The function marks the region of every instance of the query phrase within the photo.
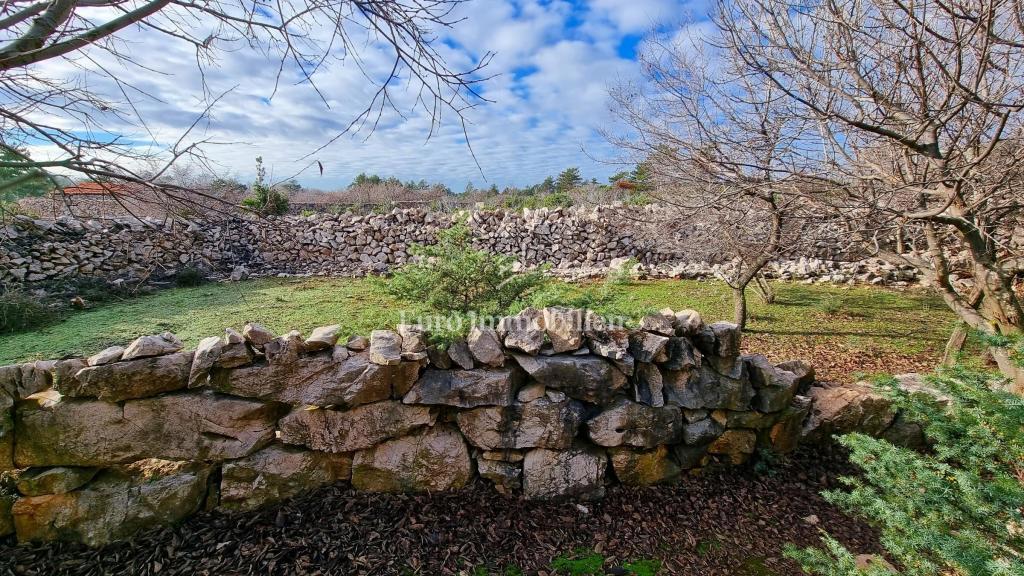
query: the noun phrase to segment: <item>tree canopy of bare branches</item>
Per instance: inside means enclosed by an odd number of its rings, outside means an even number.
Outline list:
[[[181,200],[180,190],[163,177],[178,160],[205,166],[204,148],[214,143],[195,132],[224,94],[212,93],[205,75],[227,51],[248,50],[265,57],[276,69],[276,83],[296,76],[319,96],[327,110],[330,96],[317,81],[337,65],[356,65],[376,90],[364,109],[343,129],[330,136],[310,156],[344,134],[373,128],[388,110],[404,115],[392,94],[398,87],[412,86],[415,105],[429,115],[431,136],[447,114],[462,123],[464,111],[484,101],[475,90],[490,55],[461,71],[449,65],[437,44],[437,32],[458,22],[451,11],[465,0],[149,0],[7,0],[0,7],[0,145],[17,158],[4,157],[0,165],[27,179],[54,170],[94,179],[120,179],[147,185],[169,200]],[[122,37],[129,33],[153,34],[163,42],[184,44],[195,52],[195,64],[203,75],[200,112],[191,126],[170,143],[150,130],[151,119],[143,116],[136,105],[140,99],[156,97],[121,77],[119,70],[129,66],[148,71],[148,59]],[[364,65],[361,50],[383,50],[391,60],[383,72]],[[38,161],[18,151],[31,145],[44,145],[58,151],[55,157]],[[83,71],[86,81],[75,81],[52,71],[57,68]],[[139,134],[149,134],[145,145],[119,131],[129,125]],[[0,188],[19,184],[11,178],[0,183]],[[97,83],[112,86],[113,90],[95,90]]]

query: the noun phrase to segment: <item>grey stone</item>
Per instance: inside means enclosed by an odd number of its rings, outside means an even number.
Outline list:
[[[437,404],[468,408],[491,405],[508,406],[512,404],[515,390],[521,379],[521,372],[510,368],[482,370],[441,370],[428,368],[404,398],[403,402],[407,404]]]
[[[603,450],[588,446],[580,445],[564,450],[535,449],[527,453],[523,462],[523,492],[525,497],[532,499],[554,499],[563,498],[598,499],[604,496],[604,482],[607,465],[607,456]]]
[[[539,383],[534,382],[523,387],[518,391],[516,398],[518,402],[525,403],[541,398],[545,396],[546,389],[544,385]]]
[[[700,332],[703,328],[703,322],[700,314],[694,310],[684,310],[675,313],[674,327],[678,335],[683,336],[692,336]]]
[[[652,332],[659,335],[666,336],[672,336],[676,333],[673,324],[676,318],[670,309],[667,313],[661,312],[646,316],[641,320],[639,328],[644,331]]]
[[[272,365],[286,365],[294,363],[298,361],[302,354],[304,346],[304,340],[301,334],[297,331],[293,330],[268,342],[263,345],[263,350],[268,363]]]
[[[668,403],[691,409],[722,409],[739,411],[748,409],[755,393],[746,376],[743,363],[736,363],[737,369],[734,373],[727,375],[717,373],[711,366],[704,364],[696,372],[666,372],[665,377],[665,390]]]
[[[149,397],[186,388],[192,363],[192,352],[177,352],[169,355],[150,357],[84,368],[77,373],[74,380],[61,382],[55,387],[63,396],[93,398],[113,402]]]
[[[660,444],[669,444],[678,441],[682,425],[682,416],[678,407],[670,406],[655,408],[620,398],[599,414],[587,421],[588,435],[596,445],[608,447],[627,446],[646,448],[653,448]]]
[[[309,409],[297,408],[279,421],[280,440],[288,444],[303,445],[315,450],[337,453],[354,451],[369,448],[386,440],[407,434],[422,427],[433,425],[437,415],[428,407],[407,405],[394,401],[383,401],[356,407],[346,411],[326,409]]]
[[[531,355],[536,355],[544,343],[545,333],[543,312],[532,308],[526,308],[516,316],[505,318],[505,327],[504,343],[506,347],[519,350]]]
[[[194,353],[193,359],[188,378],[188,388],[194,388],[204,386],[208,383],[209,374],[218,360],[225,345],[221,337],[207,337],[200,341]]]
[[[634,357],[637,362],[651,363],[657,361],[664,353],[670,338],[647,332],[640,331],[631,333],[629,337],[629,353]]]
[[[661,367],[667,370],[673,370],[678,371],[699,368],[701,364],[701,353],[691,343],[686,337],[670,337],[664,352],[668,355],[668,360],[662,363]]]
[[[396,365],[401,362],[402,344],[402,340],[398,333],[390,330],[372,330],[370,338],[369,357],[371,362],[382,365]]]
[[[495,330],[489,327],[475,326],[471,329],[467,339],[468,347],[474,358],[486,366],[499,367],[504,364],[505,358],[501,343]]]
[[[544,327],[555,353],[567,352],[578,349],[583,344],[583,314],[582,310],[560,307],[549,307],[543,309],[543,317]]]
[[[416,434],[387,441],[369,449],[357,452],[354,457],[352,471],[352,485],[358,490],[378,492],[434,492],[460,488],[466,485],[472,476],[472,462],[464,440],[458,432],[447,426],[437,426]]]
[[[426,330],[421,325],[401,324],[395,327],[402,340],[402,350],[403,354],[413,354],[425,352],[428,345]]]
[[[346,343],[346,347],[350,350],[357,351],[361,351],[366,350],[369,346],[369,341],[366,337],[358,335],[353,335],[348,339]]]
[[[653,407],[659,407],[665,404],[662,375],[657,366],[647,363],[642,363],[636,366],[634,382],[636,401]]]
[[[332,349],[336,344],[340,336],[341,325],[334,325],[322,326],[313,329],[309,337],[304,340],[304,349],[309,352],[327,349]]]
[[[50,494],[63,494],[80,488],[92,480],[100,470],[98,468],[86,467],[55,467],[53,468],[32,468],[19,472],[15,478],[15,484],[19,493],[24,496],[38,496]]]
[[[688,445],[699,445],[708,444],[713,441],[724,432],[725,426],[714,419],[710,418],[705,419],[690,423],[684,424],[682,434],[683,442]]]
[[[71,376],[86,365],[85,361],[81,359],[74,359],[55,363],[42,361],[0,367],[0,407],[9,406],[12,401],[22,399],[47,389],[53,385],[53,376],[51,371],[63,365],[66,371],[74,370]]]
[[[461,412],[455,417],[460,429],[472,445],[483,450],[521,449],[538,447],[553,448],[567,448],[572,445],[585,411],[580,403],[570,400],[553,402],[544,397],[530,402],[506,407],[487,407]]]
[[[466,340],[457,340],[451,344],[448,350],[448,356],[454,363],[464,369],[468,370],[473,368],[475,363]]]
[[[111,346],[94,355],[89,357],[86,361],[88,366],[96,366],[103,365],[119,361],[125,351],[125,347],[121,346]]]
[[[247,323],[243,328],[242,334],[246,341],[256,348],[262,350],[264,345],[276,338],[275,334],[263,325],[256,323]]]
[[[522,469],[520,465],[505,461],[482,458],[477,458],[477,465],[478,472],[481,477],[492,482],[499,493],[507,495],[511,494],[520,490],[522,483]]]
[[[273,444],[245,458],[228,462],[223,465],[220,489],[220,508],[232,511],[247,511],[290,498],[319,487],[350,479],[352,459],[351,454],[332,454],[279,444]]]
[[[594,356],[530,356],[522,354],[512,354],[516,361],[533,379],[551,389],[559,390],[571,397],[588,402],[600,404],[607,402],[625,386],[626,380],[625,376],[605,360]]]
[[[122,360],[130,360],[174,353],[180,351],[183,347],[182,342],[173,334],[169,332],[165,332],[158,335],[144,336],[136,339],[126,348],[122,356]]]

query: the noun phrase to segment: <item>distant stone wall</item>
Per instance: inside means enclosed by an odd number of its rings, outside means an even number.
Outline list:
[[[429,344],[424,329],[409,324],[338,342],[339,326],[320,327],[305,338],[296,331],[278,337],[256,324],[202,340],[195,350],[186,350],[173,334],[147,336],[87,357],[0,367],[0,471],[7,470],[0,481],[0,537],[14,532],[20,541],[67,539],[95,545],[127,537],[146,527],[178,521],[201,510],[250,510],[323,485],[346,481],[363,491],[410,492],[458,489],[481,477],[504,493],[533,499],[600,498],[609,483],[644,485],[671,482],[687,470],[744,463],[759,450],[790,452],[802,437],[819,438],[863,426],[880,435],[895,427],[896,416],[867,390],[813,387],[813,369],[798,361],[773,366],[764,356],[740,354],[740,331],[724,321],[706,326],[694,310],[648,316],[635,331],[608,325],[589,312],[551,307],[503,319],[496,328],[478,327],[445,350]]]
[[[80,279],[116,280],[165,279],[185,267],[196,267],[213,276],[299,274],[349,276],[382,273],[409,260],[409,245],[435,242],[437,231],[450,225],[451,215],[415,209],[394,210],[387,214],[290,216],[260,220],[235,218],[191,222],[40,220],[18,217],[0,229],[0,284],[36,286],[57,285]],[[631,257],[637,260],[646,276],[685,278],[711,277],[729,264],[704,250],[697,259],[669,239],[639,233],[635,223],[610,207],[568,209],[474,212],[468,218],[479,248],[510,255],[526,268],[549,263],[558,275],[570,278],[597,277]],[[825,249],[822,254],[809,254],[773,264],[767,269],[769,276],[793,280],[903,284],[916,279],[911,268],[897,268],[879,261],[841,262],[841,253]]]

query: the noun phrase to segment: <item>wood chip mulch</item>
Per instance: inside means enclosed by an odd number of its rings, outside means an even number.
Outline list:
[[[798,567],[781,556],[784,544],[816,545],[821,529],[829,531],[856,553],[879,552],[876,532],[824,502],[818,492],[837,486],[836,477],[851,472],[843,456],[835,449],[799,452],[766,473],[745,469],[687,477],[677,485],[648,488],[611,487],[604,501],[584,503],[542,503],[501,496],[484,481],[457,492],[429,495],[389,495],[357,493],[344,485],[330,487],[259,512],[232,516],[210,513],[195,516],[182,525],[140,534],[132,541],[95,549],[69,543],[18,545],[12,539],[0,540],[0,575],[203,575],[504,574],[509,566],[519,567],[526,574],[549,574],[552,557],[582,549],[597,551],[608,558],[609,573],[615,574],[617,564],[636,559],[658,559],[664,564],[660,574],[759,576],[800,574]],[[816,525],[804,519],[813,514],[819,521]],[[481,565],[490,572],[471,572]]]

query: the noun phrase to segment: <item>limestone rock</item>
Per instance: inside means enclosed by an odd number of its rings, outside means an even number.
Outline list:
[[[121,359],[122,356],[125,351],[125,347],[121,346],[111,346],[94,355],[89,357],[86,361],[88,366],[98,366],[116,362]]]
[[[737,465],[741,464],[754,452],[756,445],[756,433],[750,430],[736,429],[726,431],[708,446],[708,452],[712,454],[727,455],[730,459],[732,464]]]
[[[664,336],[673,336],[675,333],[674,323],[675,317],[671,310],[667,310],[668,313],[661,313],[645,316],[640,323],[640,330],[651,332]]]
[[[424,352],[428,346],[426,330],[421,325],[401,324],[396,327],[402,341],[402,350],[403,354],[414,354]]]
[[[549,307],[543,309],[543,321],[545,330],[556,354],[577,349],[583,344],[583,314],[582,310],[560,307]]]
[[[531,355],[537,355],[544,343],[545,333],[543,312],[532,308],[526,308],[517,315],[506,319],[504,342],[505,346],[512,349],[516,349]]]
[[[14,438],[13,411],[9,408],[0,408],[0,472],[15,469],[14,458]]]
[[[896,414],[891,401],[873,390],[872,386],[863,382],[850,385],[835,385],[827,387],[816,386],[811,388],[808,395],[812,400],[812,408],[804,426],[803,435],[805,440],[811,442],[827,441],[831,436],[855,431],[874,436],[882,434],[892,423]]]
[[[268,363],[272,365],[286,365],[294,363],[301,357],[304,347],[304,340],[301,334],[297,331],[293,330],[268,342],[263,345],[263,350]]]
[[[388,330],[372,330],[370,339],[369,356],[371,362],[382,365],[396,365],[401,362],[402,344],[402,339],[396,332]]]
[[[755,392],[746,375],[743,363],[737,362],[735,372],[728,374],[720,374],[707,364],[703,364],[700,369],[694,372],[666,372],[664,381],[667,402],[691,409],[721,409],[741,411],[748,409]]]
[[[700,313],[694,310],[684,310],[675,313],[675,319],[673,324],[677,334],[681,336],[693,336],[700,332],[703,328],[703,323]]]
[[[276,407],[259,402],[200,392],[183,392],[118,404],[103,401],[65,398],[53,403],[34,397],[16,405],[15,436],[19,439],[15,446],[15,462],[19,468],[50,466],[102,466],[151,458],[178,460],[220,460],[244,457],[272,440],[278,411]]]
[[[803,394],[814,384],[816,375],[814,367],[808,363],[801,360],[793,360],[778,364],[776,367],[782,370],[790,372],[794,374],[798,381],[798,393]]]
[[[725,426],[721,423],[711,418],[705,418],[705,419],[686,424],[683,428],[682,434],[683,442],[688,445],[706,445],[717,439],[725,431]]]
[[[14,522],[19,542],[71,539],[95,547],[130,537],[147,528],[179,522],[199,510],[206,497],[209,467],[195,463],[145,460],[119,468],[106,471],[84,489],[67,493],[19,498],[13,505]]]
[[[336,344],[340,336],[341,325],[331,325],[314,328],[309,336],[304,342],[304,349],[309,352],[333,348]]]
[[[724,358],[735,358],[740,354],[741,338],[741,332],[739,328],[736,324],[728,322],[716,322],[709,326],[710,330],[714,333],[715,337],[716,346],[714,355]]]
[[[446,347],[441,347],[434,345],[427,347],[426,352],[428,356],[429,363],[440,369],[448,369],[452,368],[452,361],[449,355]]]
[[[357,351],[361,351],[366,350],[369,346],[369,341],[366,337],[358,335],[352,335],[346,343],[346,347],[350,350]]]
[[[606,326],[603,320],[593,312],[587,310],[586,319],[586,335],[589,348],[594,354],[617,361],[625,360],[628,355],[629,333],[625,328],[617,326]]]
[[[466,370],[472,369],[475,364],[472,354],[466,341],[460,339],[451,344],[448,349],[448,356],[455,364]]]
[[[356,407],[346,411],[323,409],[296,409],[280,420],[279,425],[281,442],[295,445],[303,445],[314,450],[336,453],[349,452],[369,448],[386,440],[407,434],[419,428],[433,425],[436,416],[429,407],[405,405],[395,401],[383,401]]]
[[[54,388],[64,396],[80,398],[96,398],[110,402],[118,402],[131,399],[145,398],[168,392],[187,388],[193,356],[192,352],[177,352],[169,355],[150,357],[84,368],[77,373],[74,380],[69,382],[62,381]]]
[[[460,429],[470,443],[483,450],[519,449],[536,447],[553,448],[566,448],[571,446],[584,415],[584,406],[573,400],[553,402],[544,397],[524,404],[517,404],[507,407],[487,407],[461,412],[455,417]]]
[[[801,438],[803,423],[810,410],[812,400],[808,397],[797,396],[790,407],[786,408],[779,416],[769,432],[768,437],[772,450],[779,454],[785,454],[796,449]]]
[[[483,458],[477,458],[477,465],[478,472],[481,477],[494,483],[496,489],[500,494],[509,495],[521,489],[522,481],[522,470],[521,466],[510,462]]]
[[[0,538],[13,534],[15,530],[12,509],[17,496],[0,493]]]
[[[290,404],[355,406],[388,399],[392,396],[392,382],[399,370],[400,366],[384,366],[370,362],[368,353],[355,354],[341,361],[337,360],[335,355],[323,352],[302,357],[289,364],[256,365],[237,369],[216,371],[210,381],[210,387],[214,390],[236,396],[282,402]]]
[[[74,386],[75,375],[81,370],[89,366],[83,358],[72,358],[56,362],[54,367],[52,385]],[[0,368],[0,374],[2,374],[2,368]],[[0,376],[0,382],[2,382],[2,376]]]
[[[262,350],[264,345],[276,338],[275,334],[263,325],[256,323],[247,323],[243,328],[242,335],[247,342],[255,348]]]
[[[799,381],[795,374],[780,369],[772,365],[763,355],[744,356],[751,382],[757,392],[751,404],[754,408],[763,412],[775,412],[783,409],[788,406],[793,397],[797,393]]]
[[[410,404],[448,405],[464,408],[493,405],[498,406],[508,406],[512,404],[515,390],[518,386],[521,379],[521,372],[510,368],[482,370],[440,370],[428,368],[404,398],[403,403]]]
[[[653,407],[660,407],[665,405],[662,374],[656,365],[646,363],[641,363],[636,367],[634,381],[636,401]]]
[[[63,494],[77,489],[85,485],[93,479],[99,472],[99,468],[79,467],[55,467],[53,468],[31,468],[17,473],[14,479],[17,490],[22,496],[37,496],[51,494]]]
[[[566,450],[535,449],[527,453],[523,462],[523,492],[526,498],[534,499],[578,498],[583,499],[598,499],[604,496],[604,481],[607,465],[607,456],[603,450],[591,446],[579,445]]]
[[[666,347],[669,341],[668,337],[641,331],[630,334],[629,339],[629,353],[634,357],[637,362],[642,362],[649,363],[659,361],[664,356]]]
[[[671,337],[666,345],[665,352],[669,358],[661,365],[662,369],[679,371],[699,368],[701,364],[701,354],[686,337]]]
[[[468,449],[461,435],[451,427],[439,426],[414,435],[396,438],[355,454],[352,469],[352,485],[359,490],[378,492],[433,492],[460,488],[467,484],[472,475],[472,465]]]
[[[475,359],[483,364],[494,367],[499,367],[504,364],[505,358],[501,343],[496,332],[493,328],[479,326],[475,326],[470,330],[467,340],[469,350]]]
[[[533,379],[551,389],[559,390],[574,398],[588,402],[602,404],[608,401],[625,386],[626,378],[621,372],[599,357],[591,356],[530,356],[523,354],[512,354],[516,361]]]
[[[636,486],[647,486],[669,482],[678,478],[681,473],[681,469],[669,456],[669,449],[663,445],[648,451],[638,451],[626,448],[609,448],[609,453],[615,475],[622,484]]]
[[[53,385],[53,378],[51,370],[63,364],[67,370],[84,368],[86,365],[84,360],[74,359],[55,363],[41,361],[0,367],[0,409],[10,405],[11,401],[22,399],[47,389]]]
[[[346,480],[350,477],[352,458],[350,454],[332,454],[278,444],[273,444],[243,459],[226,462],[223,467],[220,489],[220,507],[232,511],[247,511],[284,500],[319,487]]]
[[[413,388],[420,375],[421,369],[429,364],[428,360],[425,358],[420,360],[410,361],[403,360],[398,366],[387,367],[393,373],[391,382],[392,394],[391,398],[396,399],[402,399]]]
[[[169,354],[177,352],[183,348],[182,342],[173,333],[165,332],[158,335],[143,336],[135,340],[127,347],[122,355],[122,360],[130,360]]]
[[[526,403],[544,397],[546,392],[545,385],[534,382],[523,387],[518,392],[516,398],[517,402]]]
[[[188,378],[188,388],[194,388],[204,386],[208,383],[208,379],[210,371],[214,366],[219,358],[225,346],[223,339],[215,336],[205,338],[200,341],[193,355],[193,359]]]
[[[679,408],[671,406],[655,408],[621,398],[587,422],[589,437],[596,444],[607,447],[628,446],[646,448],[653,448],[660,444],[674,443],[678,440],[682,424],[682,416]]]

